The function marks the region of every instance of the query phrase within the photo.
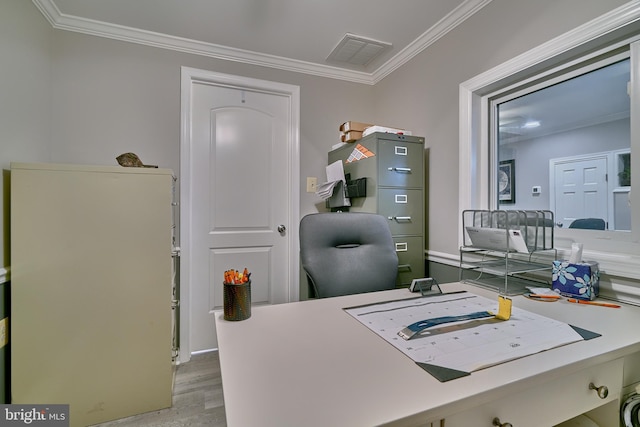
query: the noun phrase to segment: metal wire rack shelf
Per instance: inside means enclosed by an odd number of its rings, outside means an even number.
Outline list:
[[[554,247],[554,223],[553,212],[545,210],[466,210],[462,212],[463,244],[460,248],[460,259],[459,280],[494,289],[505,295],[515,295],[527,292],[527,285],[546,286],[551,284],[551,271],[552,263],[557,257],[557,251]]]

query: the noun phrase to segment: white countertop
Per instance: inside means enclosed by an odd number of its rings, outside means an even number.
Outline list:
[[[512,297],[514,306],[601,334],[598,338],[571,344],[474,372],[469,376],[442,383],[423,370],[409,358],[349,315],[342,308],[415,296],[406,289],[396,290],[252,308],[252,318],[237,322],[225,321],[221,312],[216,317],[216,321],[227,422],[230,427],[259,426],[367,426],[391,423],[395,425],[418,425],[428,420],[443,418],[453,414],[543,383],[561,375],[565,375],[640,351],[640,329],[636,326],[640,317],[640,308],[623,304],[619,309],[568,303],[564,300],[550,303],[530,300],[522,296]],[[441,285],[443,292],[463,290],[491,298],[498,297],[494,292],[466,284],[452,283]]]

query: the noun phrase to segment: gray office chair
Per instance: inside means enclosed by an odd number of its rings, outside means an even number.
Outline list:
[[[605,230],[606,224],[604,220],[600,218],[581,218],[573,221],[569,226],[569,228],[576,229],[584,229],[601,230]]]
[[[394,289],[398,270],[398,260],[387,219],[380,215],[369,213],[319,213],[306,215],[300,222],[300,252],[302,264],[314,297],[321,298],[390,289]]]

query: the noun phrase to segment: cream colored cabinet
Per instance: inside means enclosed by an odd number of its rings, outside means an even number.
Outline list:
[[[172,350],[172,262],[171,255],[173,174],[170,170],[160,169],[44,164],[11,164],[11,265],[12,269],[11,334],[11,380],[12,404],[70,404],[71,426],[83,426],[171,406],[173,373]]]

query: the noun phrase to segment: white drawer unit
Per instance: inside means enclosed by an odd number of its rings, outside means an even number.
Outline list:
[[[446,427],[492,427],[496,425],[519,427],[551,427],[574,417],[578,414],[586,413],[606,404],[619,400],[622,386],[623,366],[623,359],[617,359],[591,368],[585,369],[566,376],[559,373],[555,379],[518,393],[513,394],[446,418],[445,423]],[[607,421],[607,426],[616,426],[618,422],[614,412],[612,419]]]

